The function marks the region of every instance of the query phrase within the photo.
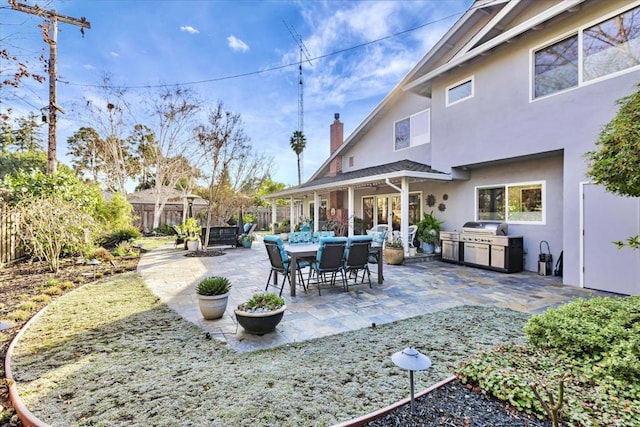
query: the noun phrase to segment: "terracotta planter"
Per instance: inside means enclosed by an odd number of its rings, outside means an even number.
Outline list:
[[[384,257],[387,264],[394,265],[399,265],[403,263],[404,259],[404,249],[400,248],[392,248],[386,247],[384,250]]]
[[[276,310],[267,312],[249,312],[236,309],[235,312],[236,318],[238,322],[245,330],[248,333],[256,335],[262,335],[274,331],[276,327],[282,319],[287,306],[285,305]]]
[[[197,294],[200,310],[205,320],[212,320],[221,318],[224,314],[226,310],[228,300],[229,292],[221,295],[215,295],[209,296],[201,295]]]

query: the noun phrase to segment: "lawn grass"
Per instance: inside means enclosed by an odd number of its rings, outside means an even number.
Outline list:
[[[205,333],[160,303],[136,273],[128,273],[85,286],[58,299],[27,329],[15,349],[12,367],[21,397],[36,416],[54,426],[90,425],[219,426],[272,425],[276,426],[331,425],[378,409],[408,396],[408,374],[391,363],[391,354],[410,345],[432,358],[433,366],[427,371],[416,373],[416,389],[420,390],[449,376],[461,360],[498,343],[523,343],[523,327],[530,315],[504,309],[464,306],[379,326],[271,349],[237,354],[218,341],[206,339]]]

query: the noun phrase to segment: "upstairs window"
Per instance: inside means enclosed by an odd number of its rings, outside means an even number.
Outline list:
[[[640,6],[584,30],[583,35],[583,66],[584,80],[587,81],[630,68],[640,64]]]
[[[579,86],[585,83],[636,68],[640,63],[640,5],[625,12],[621,13],[595,24],[579,29],[577,33],[562,39],[533,52],[533,98],[539,98]]]
[[[578,66],[579,62],[578,57],[578,36],[576,35],[560,41],[540,50],[535,53],[535,81],[534,94],[536,98],[564,90],[569,88],[578,86]]]
[[[473,77],[468,78],[451,86],[446,88],[446,105],[449,106],[473,97],[474,92],[473,83]]]
[[[430,110],[428,109],[411,116],[394,122],[394,151],[396,151],[412,147],[430,142]]]

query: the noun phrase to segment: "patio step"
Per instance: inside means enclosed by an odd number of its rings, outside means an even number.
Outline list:
[[[411,257],[412,256],[406,257],[404,259],[404,264],[421,263],[425,262],[429,262],[442,259],[441,258],[441,254],[431,254],[417,253],[415,256]]]

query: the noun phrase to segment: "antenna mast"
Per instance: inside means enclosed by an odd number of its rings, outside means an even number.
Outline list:
[[[297,33],[293,27],[283,20],[283,22],[293,38],[299,46],[299,69],[298,92],[298,130],[302,136],[303,135],[304,125],[304,101],[303,76],[302,69],[303,57],[311,65],[310,55],[303,41],[301,36]],[[302,175],[303,160],[302,157],[302,152],[299,157],[299,180]]]

